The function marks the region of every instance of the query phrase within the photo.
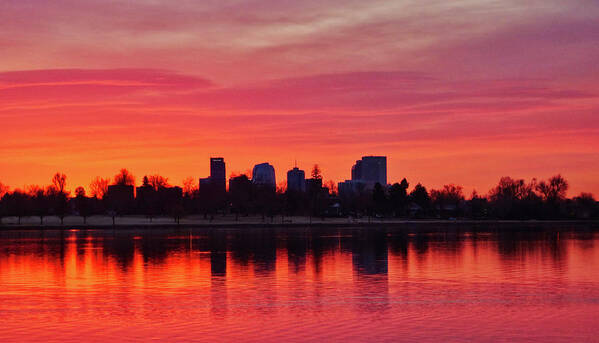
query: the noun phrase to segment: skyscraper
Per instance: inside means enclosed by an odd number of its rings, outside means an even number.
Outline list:
[[[289,191],[304,192],[306,191],[306,187],[305,172],[296,167],[295,167],[287,172],[287,188]]]
[[[352,181],[361,181],[368,184],[374,184],[379,183],[383,186],[387,186],[387,175],[386,156],[363,156],[361,160],[356,161],[356,164],[352,168]]]
[[[219,157],[215,158],[210,158],[210,176],[207,178],[201,178],[199,183],[200,185],[200,192],[210,192],[214,196],[224,196],[226,193],[226,171],[224,159],[225,158]]]
[[[347,180],[338,184],[338,190],[340,195],[351,194],[373,189],[376,183],[380,183],[384,188],[387,184],[387,175],[386,156],[363,156],[361,160],[357,160],[353,166],[351,172],[351,180]]]
[[[252,183],[259,185],[268,186],[274,189],[276,188],[276,181],[274,167],[268,163],[262,163],[254,166],[252,174]]]
[[[216,157],[214,158],[210,158],[210,176],[211,182],[216,192],[222,193],[226,193],[226,170],[225,165],[224,158],[220,157]]]

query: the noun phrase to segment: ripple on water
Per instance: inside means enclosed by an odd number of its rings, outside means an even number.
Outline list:
[[[238,341],[242,342],[317,341],[371,342],[376,341],[592,341],[599,333],[599,274],[592,272],[599,269],[599,235],[553,234],[406,234],[382,230],[316,230],[286,231],[265,229],[253,231],[201,232],[183,235],[173,231],[107,233],[103,231],[71,231],[64,234],[0,233],[0,315],[3,325],[0,335],[1,342],[104,342],[109,340],[128,341]]]

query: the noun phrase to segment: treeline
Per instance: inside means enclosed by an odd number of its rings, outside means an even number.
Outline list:
[[[567,180],[560,175],[556,175],[547,180],[539,181],[532,179],[529,183],[522,179],[514,179],[510,177],[502,177],[497,185],[489,191],[487,195],[481,195],[474,191],[467,199],[463,193],[463,187],[451,184],[439,189],[428,190],[419,183],[408,193],[408,182],[404,179],[401,183],[397,183],[386,189],[378,184],[374,187],[371,205],[375,214],[385,216],[420,218],[461,218],[484,219],[590,219],[599,217],[599,205],[591,193],[583,193],[570,199],[566,198],[567,191],[569,187]],[[359,211],[360,206],[355,206],[356,197],[350,197],[347,202],[354,211]]]
[[[372,188],[364,188],[349,193],[337,194],[334,184],[330,183],[325,188],[319,171],[316,167],[311,179],[306,180],[306,191],[293,191],[254,184],[248,175],[240,175],[229,178],[229,188],[225,193],[209,187],[198,189],[197,182],[192,178],[185,179],[182,187],[170,185],[167,178],[159,175],[148,175],[143,177],[141,186],[135,188],[135,177],[124,168],[112,180],[96,177],[89,186],[90,194],[82,187],[77,187],[73,195],[66,190],[67,176],[61,173],[56,173],[47,187],[30,186],[23,190],[19,189],[11,191],[0,183],[0,216],[21,218],[28,216],[38,216],[41,224],[45,216],[58,216],[62,222],[67,215],[83,216],[84,222],[91,215],[109,215],[113,217],[125,215],[144,215],[151,219],[158,216],[169,216],[178,222],[185,215],[202,215],[209,220],[217,215],[234,214],[236,218],[252,215],[260,215],[264,218],[278,216],[346,217],[417,218],[526,219],[590,219],[599,217],[599,205],[590,193],[583,193],[571,199],[566,198],[568,183],[562,176],[557,175],[545,181],[514,179],[507,177],[501,178],[498,184],[485,195],[480,195],[475,191],[466,199],[462,187],[450,184],[440,189],[428,190],[419,183],[410,190],[407,179],[389,186],[377,184]]]

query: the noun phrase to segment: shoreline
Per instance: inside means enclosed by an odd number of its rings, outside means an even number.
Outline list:
[[[422,225],[426,227],[441,226],[455,227],[460,225],[479,226],[543,227],[557,225],[589,226],[595,228],[599,228],[599,220],[505,220],[487,219],[483,220],[469,219],[400,219],[362,218],[358,219],[338,218],[327,218],[323,220],[319,218],[299,217],[279,217],[271,221],[268,216],[264,222],[261,217],[240,217],[237,221],[231,216],[217,216],[213,220],[203,219],[203,216],[182,218],[178,224],[171,218],[162,217],[150,219],[143,216],[130,216],[116,217],[114,226],[110,216],[95,216],[89,217],[86,225],[82,218],[73,216],[65,217],[63,225],[57,217],[44,217],[44,223],[40,225],[38,217],[23,217],[20,225],[15,217],[0,218],[0,231],[19,230],[52,230],[139,229],[149,230],[155,229],[192,228],[234,228],[300,228],[304,227],[323,228],[346,228],[383,227],[409,228]]]

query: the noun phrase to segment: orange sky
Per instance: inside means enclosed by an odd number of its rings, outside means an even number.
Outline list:
[[[315,162],[321,166],[325,179],[340,181],[349,177],[352,163],[363,155],[388,155],[389,183],[406,177],[413,187],[418,181],[433,189],[452,182],[485,194],[502,176],[546,178],[559,172],[571,182],[571,196],[585,190],[599,195],[599,122],[598,113],[599,3],[584,0],[574,1],[489,1],[353,1],[349,0],[285,2],[270,0],[248,2],[192,1],[107,1],[92,0],[26,1],[7,0],[0,5],[0,47],[3,53],[0,65],[0,181],[14,188],[32,184],[48,184],[56,170],[68,174],[68,189],[87,185],[94,176],[112,177],[122,167],[130,169],[139,181],[144,174],[161,173],[178,185],[186,176],[205,177],[209,172],[208,157],[223,156],[227,163],[227,173],[243,172],[266,160],[274,164],[279,182],[295,161],[307,171]]]

